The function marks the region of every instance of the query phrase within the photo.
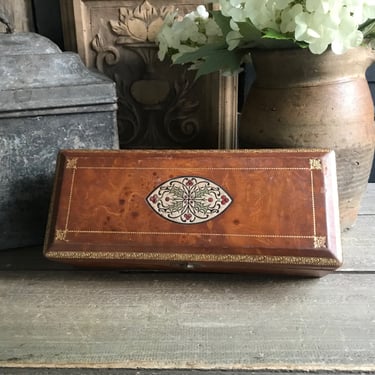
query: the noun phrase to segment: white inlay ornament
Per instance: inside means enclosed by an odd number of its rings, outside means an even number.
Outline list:
[[[146,199],[151,208],[159,215],[164,218],[171,221],[182,224],[197,224],[211,220],[224,212],[232,203],[232,199],[225,190],[210,180],[198,177],[189,177],[179,177],[171,179],[158,186]]]

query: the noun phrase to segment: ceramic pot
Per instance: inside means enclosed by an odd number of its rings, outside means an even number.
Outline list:
[[[342,231],[354,225],[358,212],[361,198],[366,189],[373,158],[375,142],[374,106],[365,74],[367,67],[373,63],[375,54],[368,48],[361,47],[349,51],[343,55],[335,55],[330,50],[321,55],[314,55],[306,49],[255,51],[251,54],[257,77],[247,97],[241,116],[239,131],[240,147],[253,148],[326,148],[335,150],[336,154],[341,224]]]

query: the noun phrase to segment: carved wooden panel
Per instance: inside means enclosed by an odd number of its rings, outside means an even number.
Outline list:
[[[0,14],[3,14],[8,20],[14,28],[16,32],[20,32],[33,31],[34,27],[31,0],[0,0]],[[1,22],[0,25],[0,33],[5,32],[6,28]]]
[[[171,3],[164,0],[61,0],[62,19],[66,49],[78,51],[87,66],[98,69],[116,82],[119,101],[118,121],[121,148],[233,148],[236,143],[237,101],[237,80],[214,74],[194,81],[194,73],[181,66],[173,65],[169,62],[159,62],[155,38],[167,13],[177,9],[182,14],[192,11],[200,2],[180,0]]]

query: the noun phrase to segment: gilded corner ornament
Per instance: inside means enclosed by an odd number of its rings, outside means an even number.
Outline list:
[[[72,159],[67,159],[66,162],[66,169],[76,169],[77,167],[78,158],[70,158]]]
[[[326,238],[325,236],[319,237],[315,236],[317,237],[314,237],[314,248],[318,249],[321,248],[325,248],[327,247],[326,242]]]
[[[321,170],[322,168],[322,163],[320,159],[310,159],[310,169],[313,170]]]
[[[60,241],[66,241],[66,236],[68,231],[66,230],[61,230],[57,229],[55,233],[55,240]]]

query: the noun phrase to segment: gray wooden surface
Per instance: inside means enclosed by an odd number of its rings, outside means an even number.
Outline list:
[[[343,234],[344,266],[337,272],[320,279],[307,279],[268,277],[248,275],[113,272],[80,270],[43,260],[40,247],[0,252],[0,374],[75,374],[182,375],[215,375],[290,373],[301,374],[307,371],[318,374],[332,373],[375,373],[375,185],[370,185],[356,227]]]

